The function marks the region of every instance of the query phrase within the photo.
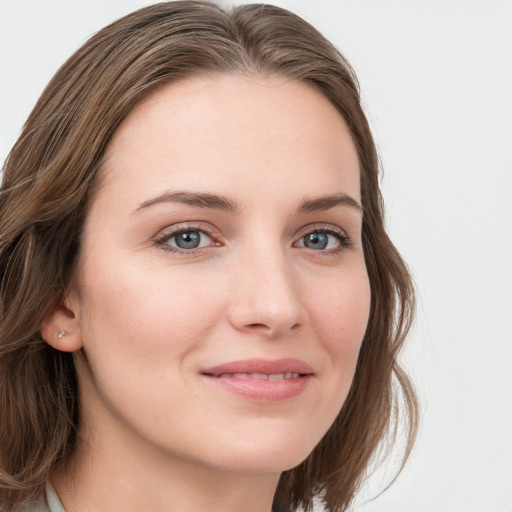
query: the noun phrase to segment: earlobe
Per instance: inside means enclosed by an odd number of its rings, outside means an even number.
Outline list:
[[[79,323],[75,314],[66,305],[63,304],[51,309],[46,315],[41,324],[40,330],[43,338],[49,345],[58,350],[66,352],[73,352],[82,348],[82,341]]]

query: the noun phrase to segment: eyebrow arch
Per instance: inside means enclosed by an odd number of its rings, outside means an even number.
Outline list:
[[[219,210],[234,213],[239,213],[240,209],[237,203],[231,199],[227,197],[215,194],[184,191],[178,191],[174,192],[167,192],[161,195],[143,202],[139,207],[134,210],[131,214],[135,214],[144,209],[158,203],[179,203],[196,207],[201,208]]]
[[[362,213],[363,209],[359,202],[348,195],[343,193],[335,194],[311,199],[305,198],[301,203],[297,209],[296,214],[305,214],[320,211],[328,210],[337,206],[347,206],[358,211],[358,212]]]

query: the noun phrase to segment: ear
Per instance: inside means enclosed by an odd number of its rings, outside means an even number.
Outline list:
[[[68,352],[73,352],[82,348],[82,340],[79,322],[75,310],[70,301],[67,298],[64,303],[51,308],[42,321],[40,328],[43,339],[51,346],[59,351]]]

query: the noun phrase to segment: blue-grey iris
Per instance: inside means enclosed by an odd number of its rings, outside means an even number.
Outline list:
[[[201,240],[201,236],[199,232],[195,231],[188,231],[175,235],[176,246],[182,249],[193,249],[199,246]]]
[[[328,243],[328,234],[315,232],[309,234],[304,237],[304,245],[311,249],[315,249],[320,250],[325,249]]]

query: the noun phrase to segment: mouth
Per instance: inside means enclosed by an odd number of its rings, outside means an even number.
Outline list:
[[[222,379],[227,378],[248,379],[261,381],[266,380],[276,381],[294,379],[300,378],[302,374],[294,372],[287,372],[285,373],[274,373],[270,374],[262,373],[232,373],[210,374],[209,376]]]
[[[201,374],[207,381],[217,385],[222,389],[253,401],[260,402],[276,402],[290,399],[299,395],[305,391],[310,380],[314,375],[313,369],[305,362],[294,359],[288,359],[274,360],[253,359],[231,362],[202,370]]]

